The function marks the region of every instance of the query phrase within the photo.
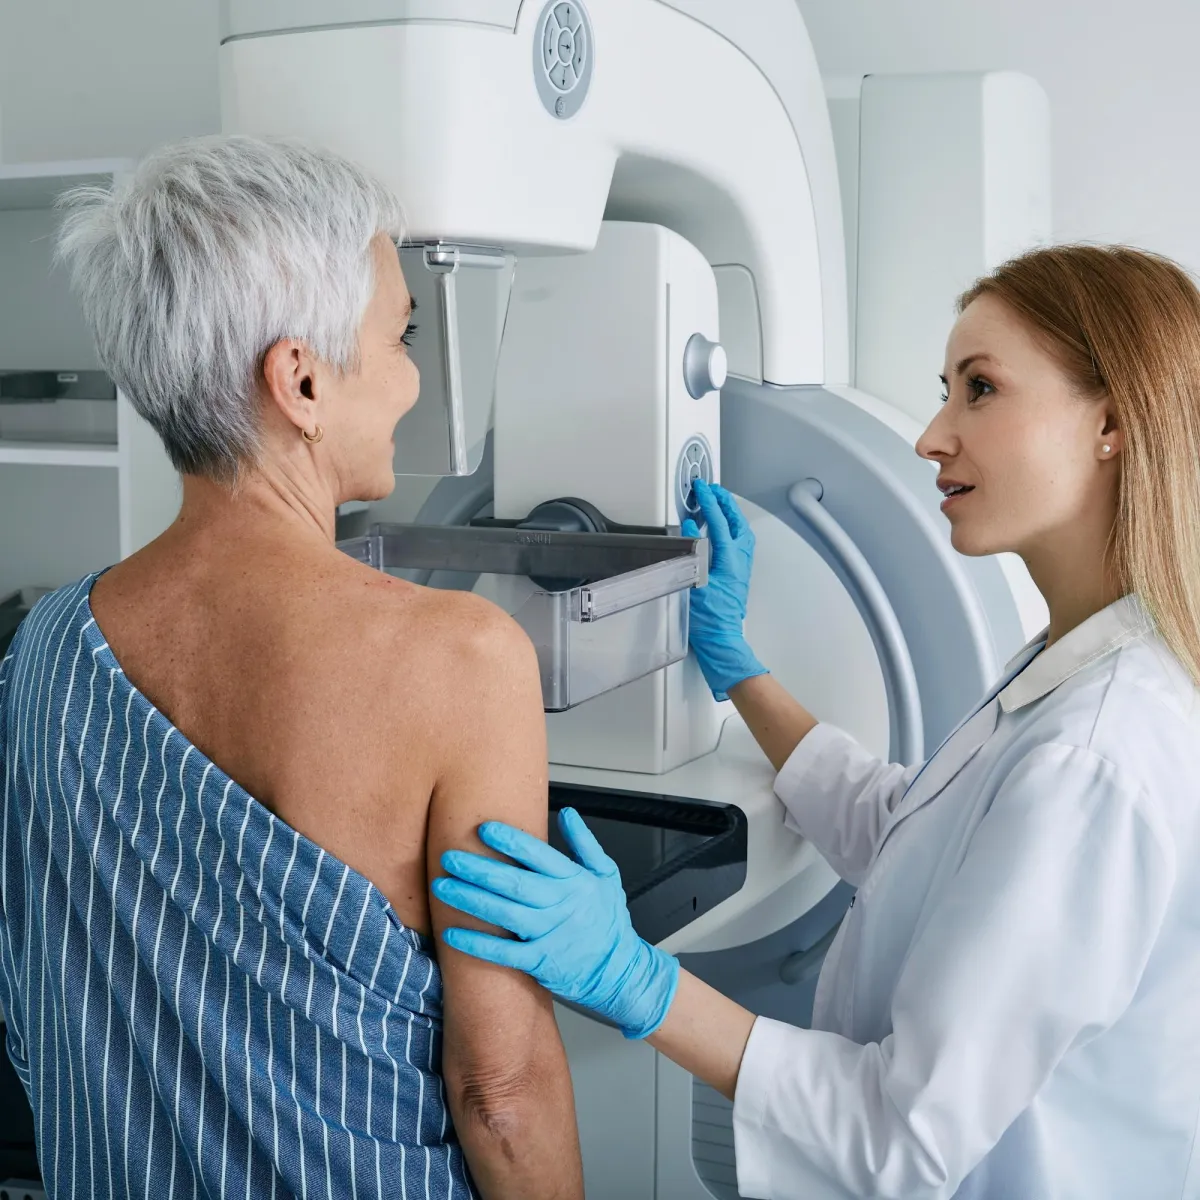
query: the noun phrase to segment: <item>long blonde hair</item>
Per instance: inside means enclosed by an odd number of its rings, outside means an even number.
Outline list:
[[[1125,441],[1121,456],[1117,517],[1110,544],[1111,563],[1118,585],[1139,597],[1163,639],[1196,682],[1200,685],[1200,290],[1179,266],[1163,257],[1127,247],[1074,245],[1035,250],[1012,260],[979,281],[959,299],[959,312],[981,295],[993,295],[1015,310],[1047,344],[1082,396],[1094,400],[1110,397]]]

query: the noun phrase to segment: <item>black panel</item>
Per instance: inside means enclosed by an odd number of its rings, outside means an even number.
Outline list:
[[[21,592],[16,592],[0,600],[0,660],[5,656],[15,636],[18,627],[32,609],[27,606]]]
[[[116,383],[102,371],[89,370],[73,371],[46,371],[28,372],[0,370],[0,403],[52,402],[59,399],[117,401]]]
[[[620,869],[634,928],[647,942],[658,943],[740,890],[746,879],[747,829],[745,815],[737,806],[701,800],[563,784],[550,785],[551,812],[570,806],[579,811],[598,840]],[[567,852],[555,821],[551,821],[551,845]]]
[[[4,1047],[0,1044],[0,1180],[14,1178],[40,1180],[36,1150],[33,1118],[24,1088],[11,1063]],[[0,1023],[0,1042],[5,1037],[5,1027]]]

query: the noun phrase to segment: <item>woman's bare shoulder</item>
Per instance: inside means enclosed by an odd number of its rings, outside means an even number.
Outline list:
[[[339,589],[341,638],[374,644],[384,658],[402,657],[411,671],[433,673],[443,691],[459,682],[465,686],[479,685],[482,675],[537,671],[536,653],[528,637],[514,619],[488,599],[469,592],[421,587],[352,562]]]

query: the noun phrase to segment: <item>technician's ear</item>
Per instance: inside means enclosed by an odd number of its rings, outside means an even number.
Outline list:
[[[1099,458],[1106,460],[1116,457],[1124,449],[1124,439],[1123,432],[1119,426],[1114,406],[1110,400],[1105,400],[1104,422],[1097,438],[1097,453]]]
[[[316,411],[321,397],[320,364],[304,343],[295,339],[282,339],[269,348],[263,360],[263,384],[267,395],[286,418],[300,430],[312,428],[316,419]]]

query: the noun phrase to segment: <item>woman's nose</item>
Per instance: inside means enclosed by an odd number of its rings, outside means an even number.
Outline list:
[[[934,461],[954,455],[954,438],[949,419],[944,406],[933,418],[915,444],[916,453],[923,458]]]

